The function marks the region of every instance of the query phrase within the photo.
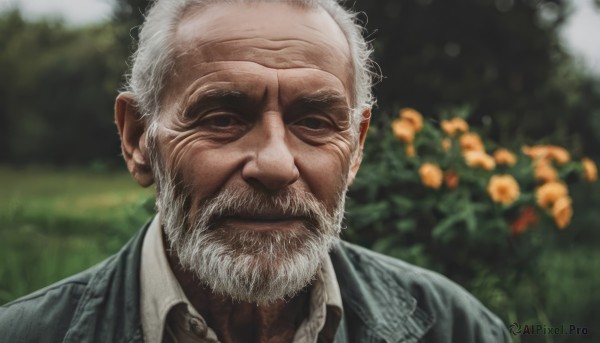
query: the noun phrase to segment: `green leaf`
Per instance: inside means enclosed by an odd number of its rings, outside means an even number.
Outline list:
[[[395,206],[395,210],[397,210],[402,213],[404,213],[410,211],[414,206],[414,200],[408,197],[399,195],[392,195],[391,198],[392,201]]]
[[[396,222],[396,230],[401,233],[409,233],[414,232],[415,229],[417,225],[417,221],[415,219],[411,218],[407,218]]]
[[[452,231],[458,223],[465,220],[464,216],[464,212],[462,212],[451,215],[444,219],[437,225],[434,228],[432,232],[432,237],[437,240],[444,242],[448,241],[453,236],[454,236]]]
[[[388,203],[384,201],[371,204],[367,204],[353,208],[352,212],[349,212],[348,216],[353,223],[353,227],[359,228],[364,227],[370,226],[373,224],[381,221],[388,217],[389,209]]]

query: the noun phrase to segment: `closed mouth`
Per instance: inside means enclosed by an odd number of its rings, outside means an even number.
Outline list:
[[[254,215],[234,215],[226,216],[221,219],[226,220],[234,220],[254,222],[277,222],[290,221],[305,220],[306,218],[301,216],[281,215],[276,215],[268,214],[270,215],[259,214]]]
[[[286,214],[266,213],[261,213],[257,214],[232,214],[223,216],[218,219],[218,222],[222,225],[217,225],[225,228],[232,229],[247,230],[259,232],[283,231],[292,230],[298,230],[303,228],[307,229],[308,218],[302,216]]]

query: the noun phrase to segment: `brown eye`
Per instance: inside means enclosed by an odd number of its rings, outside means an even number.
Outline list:
[[[224,128],[239,124],[240,124],[240,121],[232,116],[226,115],[222,115],[220,116],[216,116],[211,118],[207,118],[206,123],[207,124],[215,127]]]
[[[228,112],[221,112],[210,114],[201,119],[198,125],[198,129],[201,130],[207,134],[212,135],[213,138],[218,139],[231,140],[236,139],[243,135],[248,130],[248,123],[245,121],[237,114]]]
[[[296,125],[304,127],[308,129],[315,130],[320,130],[329,127],[329,123],[321,119],[316,118],[312,117],[307,117],[309,118],[304,118],[300,120],[295,123]]]
[[[245,125],[244,121],[235,113],[223,112],[218,113],[210,114],[206,116],[200,120],[200,125],[208,128],[221,129],[226,129],[235,127],[239,127]]]

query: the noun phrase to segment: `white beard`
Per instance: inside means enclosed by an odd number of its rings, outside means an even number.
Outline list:
[[[166,233],[171,250],[175,253],[183,269],[192,273],[203,284],[211,288],[213,292],[230,297],[235,300],[264,304],[295,295],[313,280],[322,261],[339,238],[343,215],[346,188],[341,189],[337,196],[336,207],[330,213],[323,204],[310,193],[291,188],[272,196],[252,189],[225,189],[212,198],[204,199],[199,209],[190,216],[191,201],[189,195],[175,186],[169,175],[160,175],[157,181],[159,186],[157,203],[162,225]],[[221,223],[223,216],[239,214],[255,215],[276,213],[306,218],[303,230],[278,230],[265,232],[235,229]],[[194,218],[193,222],[189,222],[189,217]]]

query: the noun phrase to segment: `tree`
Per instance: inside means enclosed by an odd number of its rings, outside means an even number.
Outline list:
[[[61,21],[25,22],[18,12],[11,12],[0,18],[0,30],[3,37],[1,54],[3,84],[0,89],[1,136],[5,147],[1,161],[22,164],[86,164],[98,160],[106,162],[116,160],[119,152],[118,140],[113,123],[112,106],[122,71],[118,57],[111,54],[117,46],[114,30],[109,26],[100,25],[74,29],[65,27]]]

